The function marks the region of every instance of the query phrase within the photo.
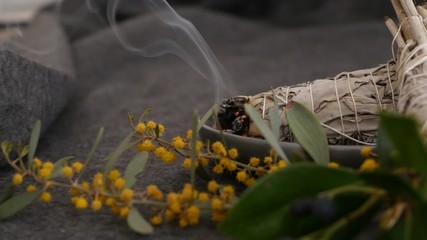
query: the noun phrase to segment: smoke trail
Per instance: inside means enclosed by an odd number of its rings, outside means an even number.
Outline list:
[[[215,102],[219,102],[223,98],[229,97],[235,95],[235,91],[229,76],[224,68],[215,56],[201,35],[192,23],[178,15],[167,2],[166,0],[141,0],[148,12],[153,14],[157,21],[161,25],[161,29],[165,34],[161,36],[152,36],[151,42],[132,44],[121,31],[117,23],[116,15],[121,0],[109,0],[106,14],[112,30],[125,49],[145,57],[155,57],[167,54],[174,54],[181,58],[197,72],[211,83],[215,88]],[[44,44],[39,44],[26,37],[19,24],[7,24],[8,31],[16,33],[7,44],[14,47],[36,55],[48,55],[53,53],[67,43],[65,39],[61,38],[62,32],[50,32],[41,40]],[[82,5],[78,7],[74,14],[76,18],[81,18],[80,23],[76,26],[83,26],[86,15],[93,14],[102,19],[103,13],[98,2],[94,2],[91,0],[84,0]],[[62,14],[63,0],[52,0],[54,3],[53,12],[58,20]],[[73,29],[71,33],[79,29]]]
[[[155,57],[167,54],[174,54],[182,59],[201,75],[209,81],[215,86],[215,101],[219,102],[222,98],[232,96],[235,92],[228,74],[224,68],[215,56],[201,35],[192,23],[178,15],[165,0],[141,0],[150,12],[154,13],[157,18],[165,28],[167,36],[160,39],[156,39],[151,43],[140,48],[129,42],[119,28],[115,16],[120,0],[111,0],[108,5],[107,16],[113,31],[123,46],[128,50],[146,57]]]

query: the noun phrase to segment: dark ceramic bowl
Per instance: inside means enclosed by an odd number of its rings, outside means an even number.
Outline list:
[[[239,161],[243,162],[247,162],[250,157],[264,157],[268,155],[271,148],[268,142],[264,139],[254,138],[236,135],[226,132],[222,132],[206,125],[203,125],[199,133],[202,140],[204,141],[208,140],[212,142],[217,141],[224,141],[228,148],[236,148],[239,152]],[[330,161],[336,162],[343,166],[351,167],[355,168],[359,167],[363,160],[360,154],[360,151],[363,146],[359,145],[329,145]],[[281,142],[280,145],[289,158],[295,154],[306,154],[299,144],[287,142]]]

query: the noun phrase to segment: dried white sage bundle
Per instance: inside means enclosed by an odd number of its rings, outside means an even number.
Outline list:
[[[341,73],[332,78],[320,79],[307,83],[291,86],[278,88],[252,96],[240,96],[225,100],[221,106],[218,116],[221,129],[231,129],[233,133],[255,137],[261,137],[261,133],[245,114],[243,104],[248,103],[259,111],[265,121],[269,124],[269,113],[274,105],[274,97],[277,101],[281,119],[281,132],[280,141],[292,141],[292,134],[287,125],[283,109],[289,101],[297,101],[311,109],[321,123],[327,130],[328,139],[330,144],[374,144],[376,140],[379,112],[383,110],[395,110],[406,115],[414,117],[422,127],[422,133],[427,139],[427,2],[415,7],[413,0],[391,0],[400,24],[395,24],[392,19],[386,18],[386,25],[394,36],[392,49],[394,60],[375,68]]]
[[[278,105],[281,118],[281,141],[292,141],[292,135],[288,127],[284,113],[284,108],[289,101],[296,101],[304,105],[313,112],[322,125],[326,127],[328,139],[330,144],[354,144],[354,141],[364,143],[374,143],[378,126],[378,115],[381,110],[385,110],[394,109],[396,105],[396,98],[395,94],[396,82],[395,65],[393,61],[375,68],[349,72],[343,72],[332,78],[322,79],[298,85],[286,87],[280,87],[270,91],[262,93],[249,97],[248,103],[260,112],[265,120],[269,122],[269,111],[274,105],[273,93],[275,95]],[[259,131],[253,126],[248,129],[248,136],[259,136]]]
[[[297,101],[313,111],[318,120],[326,127],[329,143],[336,144],[375,143],[377,133],[379,114],[382,110],[396,109],[397,97],[396,64],[391,60],[389,63],[381,65],[375,68],[361,70],[350,72],[343,72],[332,78],[321,79],[306,83],[290,86],[284,86],[252,96],[240,96],[225,100],[220,108],[219,117],[222,129],[231,129],[235,133],[252,137],[261,137],[261,133],[250,120],[245,124],[241,123],[247,118],[243,105],[247,103],[254,107],[261,115],[264,120],[269,124],[269,113],[274,105],[274,97],[276,98],[279,110],[279,115],[281,119],[281,141],[292,141],[292,135],[288,127],[284,113],[284,108],[289,101]]]
[[[397,77],[399,96],[399,100],[397,106],[397,110],[401,113],[413,117],[419,122],[422,127],[422,133],[427,139],[427,26],[427,11],[425,5],[415,6],[412,0],[392,0],[393,5],[397,14],[400,23],[398,28],[390,19],[387,25],[394,36],[395,41],[397,45]]]

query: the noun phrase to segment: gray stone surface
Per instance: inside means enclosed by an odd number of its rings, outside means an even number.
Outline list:
[[[79,87],[74,97],[42,138],[37,155],[54,161],[65,155],[73,155],[82,160],[88,152],[99,128],[105,126],[105,136],[87,174],[92,174],[103,167],[102,158],[111,152],[114,148],[130,131],[127,116],[128,111],[137,115],[151,107],[154,113],[149,117],[166,125],[166,139],[184,132],[191,127],[191,113],[196,108],[203,112],[215,102],[211,85],[177,57],[171,56],[147,59],[124,49],[108,28],[81,39],[73,45]],[[178,11],[195,24],[231,75],[237,88],[237,94],[253,94],[276,86],[296,83],[334,75],[339,72],[374,66],[384,62],[390,58],[390,36],[382,22],[351,23],[337,26],[311,27],[297,29],[275,28],[268,25],[215,13],[197,8],[183,8]],[[0,224],[0,239],[194,239],[224,239],[211,222],[205,221],[195,227],[183,230],[171,223],[157,228],[153,236],[143,237],[131,232],[124,222],[106,212],[94,213],[74,209],[65,190],[58,189],[53,192],[54,200],[50,204],[35,203],[17,215]],[[190,179],[188,172],[182,169],[179,162],[167,166],[152,157],[143,175],[139,177],[137,187],[142,188],[151,183],[158,184],[163,191],[177,190]],[[141,42],[149,37],[154,39],[160,30],[151,16],[141,16],[122,23],[120,27],[132,42]],[[0,184],[2,188],[9,182],[12,174],[10,170],[0,176]],[[126,164],[126,157],[117,164],[122,170]]]

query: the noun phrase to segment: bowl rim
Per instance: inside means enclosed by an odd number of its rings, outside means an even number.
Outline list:
[[[214,132],[220,135],[223,134],[226,138],[231,139],[234,141],[251,141],[255,143],[262,144],[268,144],[268,141],[264,139],[252,137],[243,136],[230,133],[231,132],[222,131],[207,125],[208,124],[203,124],[202,127],[203,128],[208,131],[213,132]],[[328,145],[329,150],[336,150],[340,151],[347,150],[360,150],[361,148],[367,146],[365,145]],[[299,143],[293,142],[280,141],[279,144],[283,147],[294,147],[296,148],[301,147]],[[374,147],[376,146],[371,146]]]

